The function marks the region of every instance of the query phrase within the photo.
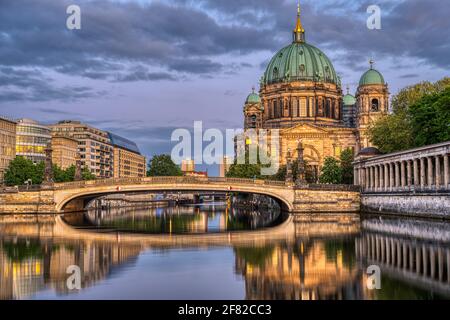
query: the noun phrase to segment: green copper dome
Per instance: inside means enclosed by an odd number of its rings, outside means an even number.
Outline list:
[[[282,82],[299,81],[311,81],[338,84],[341,83],[330,60],[322,51],[315,47],[304,42],[294,42],[279,51],[271,60],[265,71],[263,82],[267,84]]]
[[[344,105],[352,105],[356,104],[356,100],[354,96],[350,94],[346,94],[343,98],[343,101]]]
[[[360,86],[364,85],[381,84],[385,84],[384,78],[380,72],[376,70],[371,68],[363,74],[360,80],[359,84]]]
[[[254,88],[252,92],[247,97],[245,104],[254,104],[262,102],[258,94],[255,93]]]

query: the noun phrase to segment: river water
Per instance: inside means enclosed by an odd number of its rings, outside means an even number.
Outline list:
[[[444,222],[342,214],[308,215],[288,217],[278,211],[260,212],[228,208],[222,203],[208,205],[159,208],[125,208],[65,215],[62,219],[52,216],[0,216],[0,299],[446,299],[450,298],[450,225]],[[71,265],[79,268],[81,290],[68,286],[68,278],[74,274],[66,272]],[[373,266],[381,272],[373,274]]]

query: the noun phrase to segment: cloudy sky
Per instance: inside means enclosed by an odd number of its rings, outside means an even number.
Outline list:
[[[0,114],[11,118],[30,117],[48,124],[64,119],[76,119],[135,140],[144,154],[148,156],[171,151],[170,135],[175,128],[192,128],[194,120],[203,120],[204,127],[221,129],[242,127],[242,104],[253,85],[257,85],[268,61],[277,50],[290,43],[296,15],[297,0],[0,0]],[[371,57],[376,61],[376,68],[383,73],[393,95],[402,87],[424,80],[434,81],[450,74],[450,7],[447,0],[302,0],[302,19],[308,42],[322,49],[331,59],[345,86],[349,85],[353,92]],[[66,9],[71,3],[81,7],[81,30],[67,30],[66,25]],[[366,26],[368,5],[377,4],[382,10],[381,30],[369,30]]]

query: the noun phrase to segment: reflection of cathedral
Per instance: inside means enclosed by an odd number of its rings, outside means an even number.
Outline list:
[[[389,95],[388,88],[381,73],[374,69],[372,60],[369,68],[361,77],[355,97],[348,93],[343,97],[340,77],[336,72],[331,61],[322,51],[306,42],[304,29],[301,22],[299,8],[296,26],[293,33],[293,42],[276,53],[269,63],[260,81],[259,95],[253,91],[247,98],[244,107],[245,129],[280,129],[281,164],[285,163],[288,150],[295,151],[299,141],[302,141],[304,148],[304,157],[308,164],[317,171],[323,163],[324,158],[328,156],[338,156],[343,149],[350,148],[356,152],[371,145],[365,133],[369,124],[388,112]]]

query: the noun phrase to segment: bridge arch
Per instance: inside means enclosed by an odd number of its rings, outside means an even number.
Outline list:
[[[115,179],[92,181],[69,183],[55,185],[55,203],[57,212],[62,212],[69,203],[82,199],[117,193],[142,192],[163,192],[167,191],[178,192],[200,192],[204,191],[211,192],[231,192],[266,195],[278,201],[284,210],[290,212],[294,211],[294,192],[292,187],[287,186],[282,182],[243,179],[205,178],[169,177],[171,178],[156,177],[158,178],[124,179]]]

